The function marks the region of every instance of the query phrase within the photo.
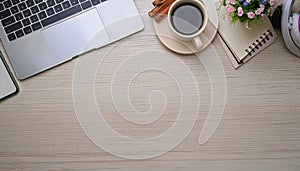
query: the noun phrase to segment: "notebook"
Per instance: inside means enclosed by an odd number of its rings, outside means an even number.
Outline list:
[[[9,96],[9,95],[16,94],[18,91],[18,87],[10,71],[9,70],[7,65],[0,51],[0,101]]]
[[[225,12],[223,8],[219,12],[219,21],[218,36],[221,43],[230,60],[235,68],[237,68],[250,59],[256,55],[275,41],[277,37],[277,35],[269,19],[266,16],[261,23],[252,24],[250,29],[245,28],[244,24],[239,22],[235,23],[231,23],[230,21],[224,19],[225,17]]]

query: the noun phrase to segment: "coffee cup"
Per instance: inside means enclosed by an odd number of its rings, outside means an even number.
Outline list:
[[[192,41],[194,46],[197,50],[200,50],[202,46],[202,42],[200,38],[200,34],[205,30],[208,20],[208,16],[207,11],[204,4],[203,4],[202,0],[176,0],[170,7],[168,13],[168,24],[172,33],[175,37],[176,38],[182,41]]]

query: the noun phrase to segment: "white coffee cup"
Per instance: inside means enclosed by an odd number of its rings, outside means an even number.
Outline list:
[[[208,16],[207,11],[205,6],[201,0],[176,0],[170,7],[168,14],[168,23],[171,31],[175,37],[176,38],[182,41],[192,41],[194,46],[197,50],[200,50],[202,46],[202,42],[200,38],[200,34],[205,30],[208,20]]]

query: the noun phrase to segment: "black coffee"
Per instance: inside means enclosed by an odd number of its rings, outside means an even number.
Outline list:
[[[175,8],[171,14],[171,23],[176,31],[184,35],[190,35],[194,34],[200,30],[198,29],[201,29],[203,22],[203,14],[201,10],[196,6],[195,5],[190,3],[187,3],[185,4],[180,5],[176,8]]]

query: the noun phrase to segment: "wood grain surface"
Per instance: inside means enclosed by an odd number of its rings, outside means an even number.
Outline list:
[[[146,28],[137,34],[102,48],[86,54],[45,72],[23,81],[18,81],[20,88],[20,94],[0,103],[0,170],[300,170],[300,58],[290,53],[284,45],[280,31],[277,30],[279,40],[237,70],[233,68],[217,39],[211,43],[215,51],[211,57],[219,58],[223,67],[227,86],[225,107],[222,119],[217,129],[211,138],[205,144],[199,145],[198,139],[211,106],[211,87],[209,79],[209,74],[201,60],[201,54],[184,56],[171,52],[160,43],[154,32],[152,20],[146,14],[152,7],[151,1],[145,0],[135,0],[136,4],[142,16]],[[119,157],[106,152],[91,141],[82,129],[76,115],[73,99],[73,82],[76,66],[90,59],[102,59],[95,75],[95,99],[107,123],[117,132],[130,138],[143,139],[154,137],[163,133],[172,127],[180,110],[181,98],[180,85],[165,73],[154,70],[145,71],[136,76],[129,85],[130,100],[136,111],[147,112],[151,107],[148,97],[150,91],[157,90],[164,92],[167,103],[163,115],[156,121],[150,124],[132,124],[120,116],[110,94],[111,86],[117,68],[130,57],[143,57],[145,64],[155,55],[162,58],[173,57],[178,59],[188,67],[193,75],[199,89],[199,113],[194,126],[188,136],[177,146],[168,152],[157,157],[140,160],[135,160]],[[172,73],[182,78],[186,76],[179,73]],[[139,62],[129,67],[140,67]],[[98,135],[106,139],[108,135]]]

